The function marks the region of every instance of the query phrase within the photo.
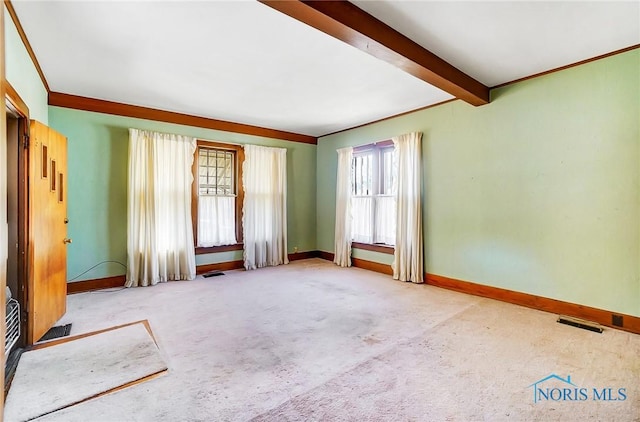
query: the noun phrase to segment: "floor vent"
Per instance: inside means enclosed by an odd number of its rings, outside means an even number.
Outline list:
[[[6,324],[5,347],[5,360],[10,353],[11,349],[17,342],[20,336],[20,308],[18,302],[12,298],[8,298],[6,305],[6,319],[5,324]]]
[[[71,330],[72,325],[71,323],[66,325],[51,327],[53,328],[49,329],[39,341],[45,341],[54,339],[67,336],[69,335]]]
[[[603,333],[603,328],[599,324],[589,321],[567,316],[562,316],[562,315],[558,317],[557,323],[560,323],[580,328],[599,333]]]
[[[204,278],[208,278],[217,276],[221,276],[225,274],[224,273],[220,271],[216,270],[212,271],[205,273],[203,275]]]

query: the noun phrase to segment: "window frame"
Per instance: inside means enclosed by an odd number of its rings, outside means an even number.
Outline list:
[[[373,159],[372,190],[372,197],[379,196],[384,184],[384,176],[383,161],[382,157],[385,150],[395,147],[392,140],[386,140],[369,144],[354,147],[352,153],[354,157],[359,154],[364,154],[369,152],[373,152]],[[389,254],[394,254],[395,246],[382,243],[370,243],[358,242],[351,240],[352,248],[360,249]],[[360,196],[368,196],[366,195],[357,195]]]
[[[197,255],[202,254],[228,251],[239,250],[243,250],[242,211],[242,207],[244,196],[244,192],[242,184],[242,168],[244,161],[244,150],[241,145],[230,144],[221,142],[202,140],[198,139],[193,161],[192,168],[193,181],[192,184],[192,204],[191,209],[195,252]],[[198,209],[199,187],[199,176],[198,172],[199,162],[199,153],[201,148],[214,149],[228,151],[232,152],[234,156],[234,175],[236,192],[235,193],[235,220],[236,243],[231,245],[204,247],[198,246]]]

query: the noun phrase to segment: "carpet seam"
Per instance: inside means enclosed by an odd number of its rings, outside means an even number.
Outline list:
[[[53,341],[61,339],[52,339],[52,341],[40,343],[44,347],[27,351],[34,352],[51,347],[66,345],[74,341],[80,341],[96,335],[111,333],[116,330],[131,327],[141,323],[149,339],[155,348],[163,364],[164,368],[158,370],[152,373],[100,392],[88,397],[83,398],[68,404],[35,416],[23,420],[26,422],[30,422],[81,404],[134,386],[154,379],[168,373],[169,367],[162,354],[156,339],[152,332],[147,319],[134,322],[104,330],[98,330],[85,336],[81,334],[75,337],[70,337],[67,341],[57,344],[53,344]]]
[[[30,419],[27,419],[26,422],[29,422],[43,417],[81,404],[113,393],[124,389],[129,388],[141,383],[140,381],[150,378],[155,377],[168,372],[168,367],[151,374],[142,377],[132,381],[126,384],[118,386],[106,391],[104,391],[70,404],[48,412],[42,414]]]

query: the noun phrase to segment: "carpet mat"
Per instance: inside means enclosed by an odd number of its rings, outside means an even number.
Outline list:
[[[45,341],[68,336],[71,330],[72,323],[60,326],[55,326],[48,330],[39,341]]]
[[[126,325],[86,335],[82,335],[63,340],[58,343],[47,343],[35,346],[33,350],[23,353],[7,396],[4,414],[5,421],[28,421],[125,387],[144,381],[166,371],[167,367],[161,356],[146,321]]]

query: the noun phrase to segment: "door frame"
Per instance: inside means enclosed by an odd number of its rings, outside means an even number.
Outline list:
[[[27,315],[28,307],[28,284],[27,280],[28,270],[29,214],[29,150],[24,146],[29,138],[29,108],[9,82],[5,80],[5,93],[6,113],[11,114],[18,119],[18,133],[21,138],[19,142],[23,147],[18,149],[18,259],[17,272],[19,291],[13,293],[18,297],[22,307],[20,316],[21,334],[16,346],[22,348],[27,346],[28,319]]]

